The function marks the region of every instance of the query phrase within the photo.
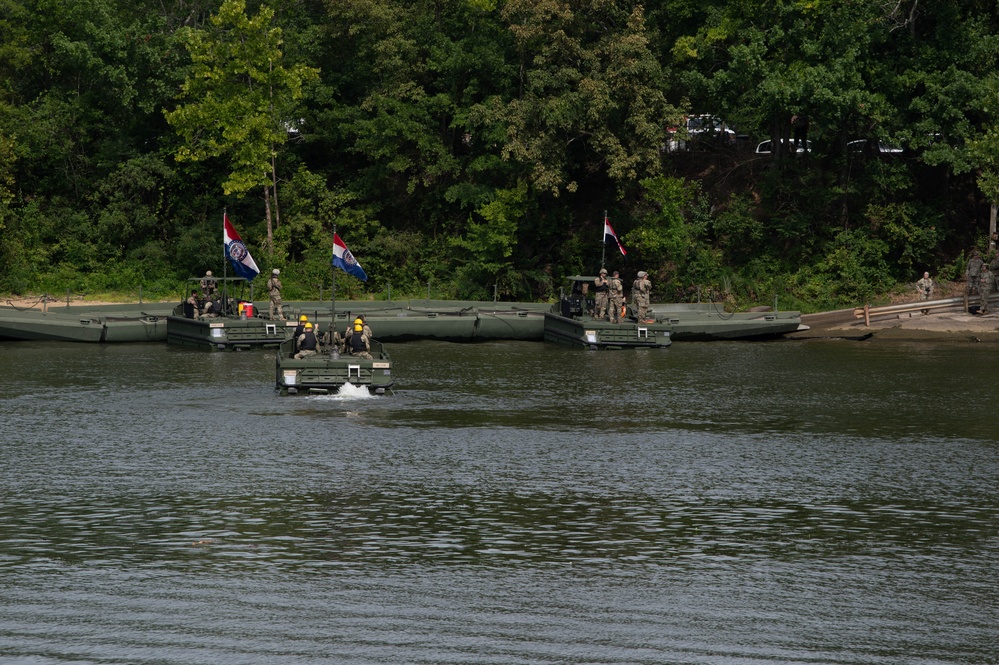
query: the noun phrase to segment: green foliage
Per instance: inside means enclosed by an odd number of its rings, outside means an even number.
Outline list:
[[[0,290],[97,290],[180,283],[189,276],[222,269],[219,218],[226,207],[263,270],[281,267],[288,298],[315,296],[333,282],[329,260],[334,225],[370,275],[366,284],[345,276],[336,283],[346,297],[419,295],[485,297],[545,298],[564,274],[594,271],[599,259],[599,215],[609,207],[630,255],[614,268],[652,273],[656,299],[689,299],[708,292],[724,294],[740,306],[785,301],[805,309],[854,304],[923,272],[959,276],[969,247],[983,245],[989,203],[999,199],[999,21],[993,7],[977,2],[913,3],[713,1],[640,4],[631,0],[509,0],[347,0],[273,5],[229,0],[177,5],[122,0],[0,0]],[[718,114],[746,139],[708,151],[661,154],[666,128],[679,126],[686,112]],[[809,115],[814,152],[806,156],[752,154],[758,140],[788,138],[792,113]],[[846,147],[854,138],[903,146],[904,154],[855,153]]]
[[[520,94],[501,107],[496,107],[508,129],[502,155],[527,167],[533,188],[556,196],[577,191],[586,172],[600,164],[610,178],[623,188],[627,182],[659,171],[658,149],[664,142],[663,119],[677,115],[661,93],[661,67],[651,54],[642,6],[629,3],[583,2],[571,6],[552,0],[515,0],[505,4],[502,11],[517,42],[521,64]]]
[[[454,240],[455,246],[465,251],[465,259],[457,271],[457,280],[464,297],[470,299],[484,298],[486,284],[495,284],[505,295],[515,289],[515,282],[512,255],[516,242],[519,220],[525,216],[528,190],[527,184],[522,182],[515,189],[497,191],[494,200],[481,206],[476,212],[483,222],[469,221],[465,236]]]
[[[814,279],[824,286],[823,290],[833,294],[840,302],[865,302],[875,294],[889,290],[894,283],[888,263],[889,248],[886,242],[877,238],[873,238],[859,230],[849,230],[838,233],[828,247],[825,256],[815,265],[816,273]]]
[[[654,277],[654,289],[665,289],[669,285],[668,297],[686,300],[687,294],[696,293],[699,287],[719,287],[722,275],[721,252],[710,243],[709,232],[711,225],[710,207],[697,184],[670,177],[660,176],[642,181],[645,192],[645,203],[641,214],[642,224],[625,235],[623,240],[638,261],[653,268],[650,272]]]
[[[241,194],[269,183],[273,157],[277,146],[285,142],[295,99],[301,98],[303,83],[318,76],[318,70],[301,64],[286,67],[282,64],[281,29],[270,26],[275,12],[263,4],[254,18],[246,17],[244,0],[225,0],[216,15],[211,17],[209,29],[185,29],[183,33],[192,61],[192,70],[182,86],[180,98],[188,101],[164,115],[184,141],[175,154],[179,161],[199,161],[223,156],[229,164],[229,174],[222,186],[225,194]]]

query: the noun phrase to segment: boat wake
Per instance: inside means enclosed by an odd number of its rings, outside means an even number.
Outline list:
[[[329,395],[313,396],[313,399],[320,399],[340,401],[348,401],[375,399],[377,396],[370,393],[366,386],[357,386],[351,383],[344,383],[337,392]]]

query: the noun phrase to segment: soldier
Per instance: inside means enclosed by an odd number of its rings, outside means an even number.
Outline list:
[[[931,297],[934,286],[933,280],[929,277],[929,272],[924,272],[922,278],[916,282],[916,288],[920,300],[927,300]]]
[[[278,277],[280,273],[279,269],[275,268],[267,282],[270,298],[270,306],[269,315],[272,320],[278,320],[285,321],[286,319],[283,314],[281,293],[282,289],[282,285]]]
[[[218,300],[206,299],[201,312],[204,317],[213,318],[219,318],[221,306]]]
[[[370,337],[365,330],[366,327],[362,318],[359,317],[354,320],[352,328],[347,330],[346,343],[347,351],[352,355],[363,358],[372,359],[370,352]]]
[[[967,282],[966,291],[969,296],[978,291],[977,290],[981,269],[984,263],[977,249],[973,249],[968,263],[966,272],[967,278]]]
[[[198,318],[201,312],[199,294],[197,290],[192,290],[190,297],[187,299],[186,304],[190,305],[191,317],[189,318]]]
[[[615,270],[609,282],[610,319],[611,323],[620,323],[621,319],[621,311],[624,298],[624,293],[623,284],[619,276],[619,272]]]
[[[213,276],[212,271],[208,270],[200,281],[200,285],[202,292],[207,300],[213,300],[217,290],[217,280]]]
[[[318,341],[313,331],[313,327],[312,323],[305,323],[303,333],[296,338],[299,350],[294,356],[295,359],[300,359],[315,355],[317,351]]]
[[[343,346],[344,340],[336,328],[335,319],[331,321],[329,328],[322,338],[322,343],[329,346],[332,352],[339,353],[343,351]]]
[[[296,351],[298,348],[298,342],[299,338],[304,332],[306,323],[308,323],[307,315],[303,314],[299,317],[299,321],[293,333],[293,337],[296,341]]]
[[[917,293],[920,300],[930,300],[934,286],[933,280],[929,277],[929,272],[924,272],[922,278],[916,282]],[[924,315],[929,313],[928,309],[920,310]]]
[[[984,315],[988,313],[989,297],[995,285],[995,281],[994,276],[988,265],[983,265],[980,275],[979,282],[979,292],[980,302],[979,313]]]
[[[369,339],[373,339],[373,334],[371,329],[366,322],[366,316],[364,313],[360,313],[357,317],[361,320],[363,328],[363,332]]]
[[[637,311],[636,316],[640,323],[646,321],[648,311],[650,304],[651,284],[646,271],[639,271],[637,279],[633,282],[633,301]]]
[[[605,319],[607,314],[609,295],[609,281],[607,277],[607,269],[601,268],[598,277],[594,280],[595,288],[595,307],[594,316],[598,319]]]

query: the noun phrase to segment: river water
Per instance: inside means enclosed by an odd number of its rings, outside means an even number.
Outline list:
[[[273,358],[270,352],[210,354],[151,344],[107,346],[25,342],[0,344],[0,664],[88,664],[713,663],[999,663],[999,448],[993,378],[999,370],[996,348],[970,344],[785,340],[759,343],[676,343],[666,351],[587,352],[527,341],[459,345],[423,342],[392,345],[398,391],[394,396],[276,397]]]

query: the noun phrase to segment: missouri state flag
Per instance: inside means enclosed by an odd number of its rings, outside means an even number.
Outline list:
[[[259,274],[259,269],[242,240],[228,219],[227,214],[224,213],[224,233],[223,237],[225,253],[237,274],[249,282]]]
[[[609,220],[605,215],[604,224],[604,229],[603,234],[605,243],[609,242],[610,238],[617,247],[623,256],[626,256],[627,252],[620,242],[609,221]]]
[[[367,282],[367,277],[364,271],[338,234],[334,233],[334,242],[333,253],[331,261],[333,265],[354,276],[363,281]]]

